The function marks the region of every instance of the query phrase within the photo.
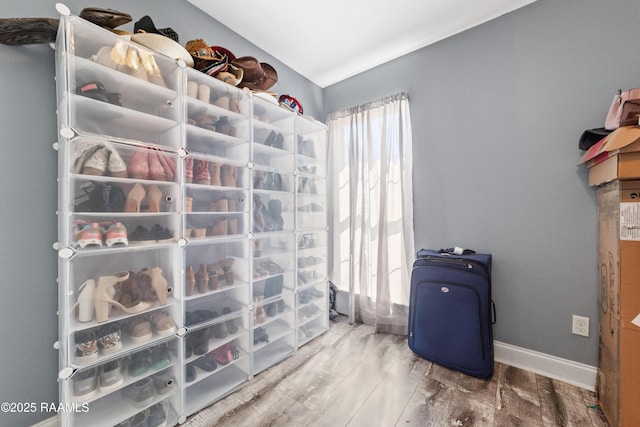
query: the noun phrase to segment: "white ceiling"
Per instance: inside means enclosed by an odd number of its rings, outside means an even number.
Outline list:
[[[192,4],[305,77],[321,87],[325,87],[386,62],[473,27],[531,3],[536,0],[324,0],[312,2],[301,0],[284,0],[274,1],[254,0],[232,1],[188,0]]]

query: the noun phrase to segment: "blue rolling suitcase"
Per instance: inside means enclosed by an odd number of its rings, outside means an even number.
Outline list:
[[[417,253],[412,272],[409,310],[408,337],[408,344],[411,350],[419,356],[448,368],[481,378],[492,377],[494,363],[492,326],[495,321],[495,309],[491,296],[491,254],[477,254],[467,250],[461,255],[454,254],[448,250],[438,251],[423,249]]]

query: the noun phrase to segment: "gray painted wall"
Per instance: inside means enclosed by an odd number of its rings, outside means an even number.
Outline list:
[[[615,90],[640,86],[640,56],[636,54],[636,41],[640,39],[640,3],[634,0],[603,2],[599,0],[540,0],[527,7],[324,89],[325,114],[401,91],[409,93],[414,146],[414,207],[416,248],[440,248],[458,245],[494,254],[493,294],[497,309],[496,340],[594,366],[597,365],[598,326],[597,212],[595,192],[588,184],[586,168],[575,168],[581,153],[576,146],[583,129],[601,127]],[[570,334],[572,313],[591,318],[591,337],[585,338]]]
[[[0,136],[4,152],[0,156],[0,167],[2,172],[0,221],[3,231],[0,247],[2,272],[0,303],[0,361],[0,379],[0,402],[36,402],[38,409],[35,413],[0,413],[0,426],[26,426],[52,416],[53,412],[40,411],[40,403],[56,403],[58,398],[57,374],[58,370],[58,353],[52,347],[57,338],[57,256],[51,245],[57,240],[56,218],[57,200],[57,153],[51,148],[57,137],[55,87],[54,52],[47,44],[16,47],[0,45]],[[136,21],[146,14],[150,15],[159,28],[171,27],[178,32],[182,44],[189,40],[203,37],[208,43],[227,47],[238,56],[251,55],[274,66],[279,73],[279,83],[272,89],[279,93],[290,93],[300,100],[308,114],[318,118],[322,115],[322,90],[275,59],[199,11],[189,3],[169,0],[139,1],[110,1],[92,2],[69,0],[64,3],[77,15],[84,7],[97,6],[129,12]],[[53,0],[4,0],[0,6],[0,17],[58,17]],[[133,22],[119,28],[133,31]]]

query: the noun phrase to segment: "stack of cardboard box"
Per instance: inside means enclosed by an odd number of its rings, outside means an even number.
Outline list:
[[[597,187],[599,228],[600,302],[600,343],[597,388],[599,402],[611,426],[640,426],[640,333],[640,126],[629,126],[618,129],[592,147],[580,160],[589,167],[589,184]]]

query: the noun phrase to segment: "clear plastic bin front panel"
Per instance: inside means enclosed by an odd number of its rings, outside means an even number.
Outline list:
[[[294,177],[292,174],[272,171],[255,168],[252,171],[252,187],[254,191],[259,190],[265,192],[274,192],[289,193],[294,191]]]
[[[199,300],[213,297],[213,302],[206,302],[203,304],[213,306],[216,299],[223,301],[231,300],[235,301],[233,309],[237,310],[240,305],[246,306],[248,301],[250,277],[249,272],[249,239],[237,239],[195,243],[191,242],[184,248],[185,270],[185,287],[184,292],[187,310],[191,307],[195,307]],[[220,315],[225,306],[218,307]]]
[[[196,155],[189,155],[183,160],[184,178],[185,184],[193,184],[222,189],[249,188],[250,179],[248,170],[244,164],[235,163],[229,160],[224,158]]]
[[[231,236],[247,236],[249,229],[249,216],[248,212],[249,206],[248,200],[249,194],[247,189],[231,187],[214,186],[199,184],[188,184],[185,190],[185,237],[190,240],[215,239]]]
[[[329,325],[328,306],[329,308],[328,282],[325,274],[317,275],[306,270],[302,271],[298,270],[298,288],[296,293],[297,305],[298,345],[302,345],[327,330]],[[309,277],[311,273],[313,278]]]
[[[318,315],[314,317],[307,318],[305,314],[301,314],[301,324],[298,328],[297,332],[298,342],[298,346],[303,345],[325,332],[329,329],[329,324],[328,315]]]
[[[147,250],[133,250],[109,253],[77,255],[71,259],[62,261],[61,281],[68,286],[64,294],[60,316],[64,316],[64,328],[71,350],[67,364],[75,366],[82,366],[102,360],[177,333],[177,325],[181,323],[180,313],[181,277],[174,260],[179,256],[178,248],[171,244]]]
[[[318,253],[327,253],[327,231],[303,231],[298,233],[296,237],[297,243],[297,257],[304,257],[317,254]]]
[[[186,85],[187,103],[187,140],[186,149],[191,153],[198,153],[246,161],[249,157],[249,142],[251,138],[251,130],[249,120],[250,111],[249,94],[217,79],[188,68]]]
[[[254,127],[253,140],[253,163],[259,167],[266,168],[287,173],[293,172],[294,168],[293,143],[291,142],[293,138],[292,133],[288,133],[286,129],[281,129],[259,123],[256,123]]]
[[[186,148],[189,153],[196,154],[201,154],[231,159],[235,161],[242,161],[246,162],[249,157],[249,148],[248,135],[241,134],[249,131],[237,125],[234,135],[226,134],[189,124],[186,127]]]
[[[176,337],[149,346],[124,356],[115,358],[93,366],[76,370],[69,379],[63,380],[64,393],[68,394],[68,400],[87,410],[79,411],[74,417],[75,425],[113,425],[146,411],[148,416],[152,411],[154,418],[175,420],[177,415],[180,384],[179,380],[180,366],[179,360],[180,342]]]
[[[250,373],[249,340],[250,333],[248,311],[245,309],[239,312],[230,313],[210,318],[204,326],[191,328],[183,339],[185,361],[183,372],[186,389],[186,397],[187,413],[190,414],[213,402],[234,389],[249,378]],[[209,312],[196,312],[194,316],[208,317]]]
[[[296,230],[307,229],[321,229],[327,227],[327,214],[326,179],[299,174],[296,178]]]
[[[192,349],[184,368],[184,375],[186,388],[185,393],[185,414],[190,415],[221,398],[234,390],[249,379],[251,370],[251,359],[249,351],[249,335],[248,331],[243,331],[240,335],[236,334],[220,339],[214,337],[210,338],[195,334],[185,336],[186,355]],[[207,345],[202,347],[203,340],[207,340]]]
[[[307,229],[311,230],[316,229],[326,229],[327,225],[327,216],[326,199],[322,199],[312,196],[298,195],[296,211],[296,230],[303,230]]]
[[[296,158],[296,167],[297,171],[304,174],[313,175],[320,177],[326,177],[327,171],[326,167],[327,161],[327,130],[324,124],[306,119],[303,117],[296,117],[296,142],[295,146]]]
[[[294,317],[295,307],[295,302],[294,295],[292,291],[281,286],[276,277],[268,279],[254,287],[253,294],[253,307],[252,305],[254,331],[258,327],[267,328],[272,322],[294,326],[291,322]],[[260,330],[257,336],[254,332],[255,343],[257,345],[261,342],[267,342],[264,336],[260,338]]]
[[[297,280],[296,282],[298,287],[302,287],[317,283],[322,281],[326,281],[327,275],[326,253],[319,252],[313,255],[299,256],[297,259],[298,268],[297,273]]]
[[[253,232],[258,234],[271,232],[290,231],[294,229],[294,199],[292,193],[267,190],[254,190],[252,199],[253,219]]]
[[[222,285],[218,284],[218,289],[213,289],[214,292],[210,292],[205,296],[187,300],[185,308],[185,327],[191,327],[214,321],[221,317],[236,316],[246,310],[248,305],[247,301],[248,289],[246,286]],[[209,273],[208,281],[210,288],[215,276]],[[200,275],[198,272],[196,282],[200,281]]]
[[[253,101],[253,122],[254,126],[253,135],[253,163],[259,166],[285,172],[291,172],[294,168],[294,159],[293,154],[295,150],[294,131],[294,115],[291,111],[254,96]]]
[[[286,319],[280,318],[265,325],[254,328],[254,351],[253,355],[254,365],[254,374],[257,374],[281,361],[290,355],[295,351],[295,331]]]
[[[190,312],[190,321],[197,322],[193,325],[187,325],[188,331],[183,340],[185,360],[187,365],[197,360],[203,356],[217,356],[217,354],[212,354],[215,350],[231,343],[235,344],[242,353],[248,353],[248,340],[250,328],[249,323],[249,311],[245,308],[241,310],[230,312],[216,312],[204,309],[200,309]],[[237,356],[228,360],[217,359],[217,362],[222,365],[237,359]],[[186,384],[192,382],[187,380]]]
[[[259,96],[253,95],[253,119],[260,124],[270,125],[271,127],[286,130],[289,132],[293,132],[293,128],[295,115],[292,111],[279,105],[274,97],[273,101],[263,99]]]
[[[186,95],[191,100],[196,100],[205,105],[209,105],[217,107],[219,112],[224,113],[231,112],[249,119],[251,113],[250,98],[250,93],[222,81],[216,77],[213,77],[191,68],[186,68],[186,75],[187,79],[186,88]]]

